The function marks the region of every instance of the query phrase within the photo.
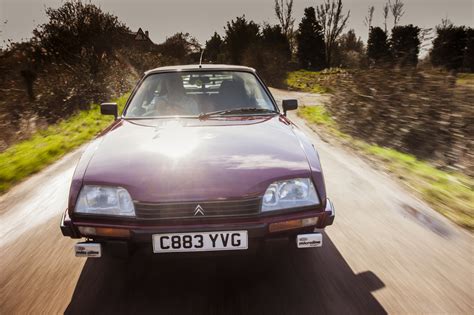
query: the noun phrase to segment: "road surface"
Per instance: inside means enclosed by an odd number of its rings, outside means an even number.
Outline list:
[[[398,184],[343,148],[324,142],[291,112],[291,117],[309,136],[319,151],[325,173],[328,195],[332,198],[337,212],[335,224],[326,229],[323,248],[287,252],[262,258],[250,257],[225,257],[175,260],[151,255],[135,256],[129,261],[75,258],[72,249],[75,241],[62,236],[58,227],[61,211],[65,208],[70,178],[81,150],[75,152],[19,185],[0,198],[0,314],[53,314],[57,313],[76,314],[110,313],[197,314],[305,314],[328,313],[336,314],[433,313],[474,313],[474,244],[472,235],[454,225],[415,198]],[[316,104],[321,100],[317,95],[273,90],[277,99],[296,97],[308,104]]]

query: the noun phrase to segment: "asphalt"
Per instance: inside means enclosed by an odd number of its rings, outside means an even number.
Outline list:
[[[96,314],[100,313],[129,314],[151,313],[156,314],[329,314],[440,313],[472,314],[474,310],[474,244],[472,235],[453,224],[412,195],[410,191],[345,148],[323,140],[291,112],[290,118],[304,130],[319,151],[324,170],[328,193],[335,205],[337,213],[335,224],[326,229],[323,247],[318,249],[281,251],[257,256],[231,256],[177,259],[148,254],[138,254],[127,260],[74,258],[73,250],[74,240],[62,237],[59,228],[60,212],[65,209],[70,179],[82,149],[65,156],[62,160],[18,185],[0,198],[0,314]],[[303,93],[272,90],[276,98],[298,98],[301,103],[316,105],[324,100],[319,96]]]

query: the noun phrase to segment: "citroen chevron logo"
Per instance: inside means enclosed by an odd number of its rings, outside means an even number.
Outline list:
[[[194,216],[200,215],[202,216],[206,215],[204,213],[204,209],[198,204],[195,209],[194,214]]]

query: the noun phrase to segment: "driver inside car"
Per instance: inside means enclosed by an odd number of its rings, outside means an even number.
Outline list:
[[[196,115],[200,114],[198,105],[192,98],[186,95],[181,76],[179,74],[171,73],[164,77],[161,83],[161,90],[160,94],[154,97],[151,103],[153,110],[153,116],[157,115],[162,116],[185,115]]]

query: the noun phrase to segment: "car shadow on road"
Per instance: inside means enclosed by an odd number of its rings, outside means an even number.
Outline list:
[[[373,296],[372,292],[385,286],[379,278],[369,270],[355,275],[330,239],[324,234],[324,246],[318,249],[300,250],[290,250],[259,256],[229,256],[171,259],[150,255],[135,255],[130,259],[125,261],[106,259],[88,259],[81,273],[70,303],[65,312],[67,314],[92,314],[96,313],[131,314],[155,313],[170,314],[310,314],[321,313],[344,314],[383,314],[387,313]]]

